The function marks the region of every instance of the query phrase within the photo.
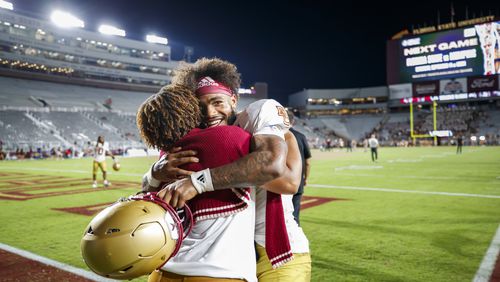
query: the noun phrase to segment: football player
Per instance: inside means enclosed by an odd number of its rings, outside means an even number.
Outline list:
[[[116,161],[115,157],[109,149],[109,144],[105,141],[103,136],[98,136],[96,145],[94,149],[93,172],[93,183],[92,188],[98,188],[96,177],[98,169],[102,170],[103,179],[103,183],[105,187],[109,187],[111,184],[107,179],[106,156],[110,155],[115,163]]]
[[[149,173],[144,177],[146,189],[156,185],[158,181],[167,182],[180,177],[186,177],[167,186],[159,193],[174,206],[181,206],[187,201],[200,194],[210,191],[217,191],[230,188],[257,185],[262,186],[251,190],[256,192],[256,208],[255,237],[257,251],[259,256],[257,274],[260,281],[274,281],[279,277],[297,281],[310,281],[311,265],[308,241],[303,232],[293,218],[292,196],[297,190],[301,175],[301,163],[296,141],[292,134],[288,132],[289,122],[285,109],[274,100],[260,100],[250,105],[238,115],[235,114],[237,99],[236,90],[239,86],[239,76],[234,65],[218,59],[200,59],[193,66],[185,65],[177,71],[173,83],[185,85],[195,91],[204,109],[207,127],[213,127],[225,124],[233,124],[239,126],[252,134],[252,153],[230,164],[196,172],[181,169],[178,166],[194,160],[196,154],[192,151],[178,151],[178,148],[154,164]],[[173,272],[179,269],[175,260],[166,264],[164,269]]]

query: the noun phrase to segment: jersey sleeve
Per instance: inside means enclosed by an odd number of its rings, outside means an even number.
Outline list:
[[[285,108],[278,102],[272,99],[263,99],[250,104],[243,111],[239,113],[235,124],[253,135],[261,135],[266,134],[278,136],[284,140],[284,135],[290,126],[290,122]]]

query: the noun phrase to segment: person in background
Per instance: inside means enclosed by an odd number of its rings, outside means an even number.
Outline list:
[[[293,196],[292,200],[294,208],[293,216],[296,222],[300,225],[300,221],[299,217],[300,213],[300,205],[301,201],[304,191],[304,186],[306,185],[310,170],[310,162],[311,154],[307,139],[305,135],[298,131],[293,128],[295,122],[294,115],[292,111],[288,111],[288,115],[290,122],[291,126],[289,130],[295,137],[297,141],[302,161],[302,176],[300,184],[297,193]]]
[[[104,136],[99,136],[94,150],[93,173],[93,183],[92,187],[97,189],[97,182],[96,177],[98,169],[102,170],[103,179],[103,183],[106,188],[112,184],[107,180],[106,158],[106,155],[110,155],[115,162],[115,157],[109,149],[109,144],[104,141]]]
[[[371,152],[371,157],[373,162],[376,162],[378,158],[378,154],[377,150],[379,145],[378,140],[376,139],[374,134],[372,134],[370,140],[369,138],[368,142]]]
[[[463,140],[462,135],[458,135],[457,140],[457,149],[456,154],[462,154],[462,152]]]
[[[355,139],[352,139],[351,142],[351,152],[355,150],[357,145],[357,143]]]

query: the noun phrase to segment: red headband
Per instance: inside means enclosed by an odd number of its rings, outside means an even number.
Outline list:
[[[207,76],[199,80],[195,93],[197,97],[200,97],[204,95],[217,93],[232,96],[233,94],[230,88],[226,86],[221,83],[214,80],[211,77]]]

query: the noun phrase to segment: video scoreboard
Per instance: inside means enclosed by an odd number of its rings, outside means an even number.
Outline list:
[[[500,71],[500,20],[475,25],[423,34],[408,35],[403,38],[387,41],[387,81],[389,88],[400,92],[405,91],[407,95],[392,98],[414,97],[434,97],[434,99],[441,95],[454,95],[446,97],[457,97],[450,100],[479,97],[473,95],[469,97],[469,93],[479,93],[487,91],[498,92],[498,75]],[[497,93],[492,93],[495,97]],[[459,96],[459,94],[468,94]]]

